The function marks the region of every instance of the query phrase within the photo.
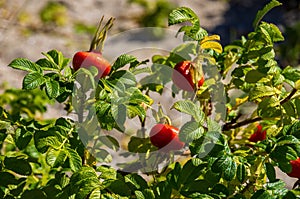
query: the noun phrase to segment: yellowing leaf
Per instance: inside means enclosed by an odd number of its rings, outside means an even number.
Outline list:
[[[237,98],[235,99],[236,103],[236,106],[238,106],[246,102],[247,102],[248,98],[248,96],[247,96],[243,98]]]
[[[203,43],[199,46],[203,49],[212,49],[217,52],[220,53],[222,53],[223,49],[220,43],[219,43],[215,41],[208,41]]]
[[[218,35],[209,35],[211,36],[206,36],[201,40],[200,45],[208,41],[212,41],[216,40],[219,41],[220,40],[220,36]]]
[[[299,90],[300,88],[300,80],[297,80],[295,83],[295,89]]]

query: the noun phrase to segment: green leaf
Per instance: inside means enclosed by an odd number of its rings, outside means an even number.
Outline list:
[[[282,5],[281,3],[275,0],[272,0],[271,2],[266,5],[265,5],[263,9],[258,11],[255,18],[253,22],[253,25],[254,29],[257,29],[259,23],[262,19],[269,11],[275,7],[280,6],[278,5]]]
[[[275,182],[268,182],[266,185],[267,189],[272,190],[276,190],[276,189],[280,190],[278,189],[283,189],[286,185],[284,181],[278,179],[278,180],[273,181]]]
[[[128,186],[132,187],[131,191],[132,190],[144,190],[148,188],[147,182],[139,175],[137,174],[130,174],[125,176],[125,181]]]
[[[98,117],[102,117],[103,116],[110,110],[111,106],[111,104],[105,101],[97,101],[96,104],[96,108],[95,106],[96,112]]]
[[[225,155],[220,157],[213,163],[212,167],[212,171],[216,173],[220,173],[222,172],[224,176],[224,179],[228,181],[231,181],[234,177],[236,173],[237,169],[236,163],[235,162],[231,156]]]
[[[236,171],[237,179],[242,183],[243,183],[247,176],[246,168],[244,164],[239,164],[237,168],[237,173]]]
[[[102,149],[98,149],[95,155],[96,158],[97,156],[97,161],[100,162],[107,163],[111,163],[112,161],[112,155],[106,150]]]
[[[155,199],[155,196],[153,190],[149,189],[145,189],[141,191],[138,191],[140,190],[135,191],[136,198],[139,199]]]
[[[95,188],[97,189],[94,189],[91,193],[88,198],[91,199],[100,199],[101,197],[101,192],[100,188]]]
[[[141,74],[144,73],[149,73],[147,74],[151,73],[151,71],[150,67],[144,67],[140,68],[141,67],[137,68],[131,69],[131,72],[135,75]],[[155,63],[154,61],[153,63]]]
[[[274,46],[273,45],[274,42],[283,41],[284,39],[284,38],[281,32],[277,26],[273,24],[264,22],[262,22],[262,23],[259,27],[261,32],[266,40],[267,44]]]
[[[169,18],[168,22],[169,26],[184,22],[190,21],[194,23],[199,23],[199,20],[197,16],[194,12],[194,11],[189,8],[185,7],[181,7],[174,10],[169,14]]]
[[[105,180],[110,179],[116,180],[117,178],[117,173],[115,169],[110,167],[104,166],[101,166],[97,167],[97,172],[101,172],[100,177],[100,178]]]
[[[23,89],[28,89],[26,90],[34,89],[42,85],[43,83],[44,85],[45,79],[42,74],[41,74],[37,72],[33,72],[28,74],[24,77],[23,82]]]
[[[167,179],[171,187],[176,189],[177,191],[180,187],[181,182],[178,181],[178,177],[181,172],[181,165],[177,162],[176,162],[173,170],[167,174]]]
[[[291,172],[291,166],[289,162],[291,161],[289,160],[294,160],[298,158],[298,154],[297,153],[292,147],[285,145],[281,146],[277,146],[271,153],[270,156],[273,160],[279,164],[279,168],[283,171],[287,173]]]
[[[7,136],[6,129],[0,129],[0,148],[2,148],[2,145]],[[1,170],[1,165],[0,168]]]
[[[295,110],[296,112],[294,105],[291,101],[288,101],[282,105],[286,113],[289,117],[295,117],[296,119],[296,114]]]
[[[282,114],[282,110],[280,106],[280,101],[274,96],[265,98],[259,103],[257,111],[259,116],[263,118],[268,118],[277,117],[281,115]]]
[[[265,74],[261,73],[257,70],[251,70],[246,74],[245,79],[245,81],[249,83],[255,83],[257,82],[262,78],[266,76]]]
[[[210,192],[211,193],[217,194],[219,196],[223,198],[225,198],[229,196],[229,191],[225,185],[221,184],[216,184]]]
[[[271,96],[276,94],[280,94],[278,90],[269,86],[258,86],[260,87],[256,87],[252,90],[250,92],[249,100],[252,101],[257,100],[255,99],[262,98],[267,96]]]
[[[215,160],[212,166],[212,168],[211,168],[214,173],[220,173],[224,171],[230,163],[231,161],[231,157],[227,155],[225,156],[226,155],[222,156]]]
[[[300,132],[300,121],[296,121],[298,122],[293,123],[290,127],[286,133],[287,134],[292,135],[299,139],[300,139],[299,130]]]
[[[185,7],[181,7],[174,10],[169,14],[169,18],[168,22],[169,26],[177,24],[184,22],[189,22],[193,25],[191,26],[184,26],[180,28],[178,32],[184,32],[186,37],[185,36],[184,40],[194,40],[199,41],[203,39],[204,37],[208,35],[207,32],[207,31],[200,27],[200,22],[197,16],[190,8]]]
[[[63,54],[61,52],[54,49],[54,50],[49,51],[46,53],[41,53],[44,55],[48,58],[48,60],[56,64],[61,70],[69,61],[69,60],[64,58]]]
[[[205,144],[204,149],[204,153],[210,152],[207,154],[211,157],[218,157],[224,153],[225,152],[224,148],[225,150],[225,146],[220,144],[212,143],[208,142],[210,143]]]
[[[51,98],[55,98],[59,96],[60,94],[60,87],[59,82],[58,82],[54,80],[47,80],[45,86],[46,84],[46,92],[50,99]]]
[[[146,117],[146,112],[144,108],[138,105],[128,105],[126,106],[127,108],[127,113],[130,119],[131,118],[132,118],[136,116],[139,116],[139,119],[140,117],[143,122]]]
[[[203,194],[199,193],[195,192],[197,193],[191,193],[189,196],[189,198],[206,199],[215,199],[215,198],[207,194]]]
[[[188,114],[192,116],[195,120],[201,124],[203,124],[205,118],[205,114],[203,112],[200,108],[200,107],[195,104],[192,101],[186,100],[182,101],[177,101],[172,107],[180,112]]]
[[[108,186],[107,188],[114,193],[119,195],[122,196],[130,196],[131,192],[130,188],[129,188],[125,182],[117,179],[118,180],[108,181],[107,180]]]
[[[277,146],[271,154],[271,157],[274,158],[274,157],[278,159],[285,160],[283,159],[290,161],[290,160],[294,160],[298,158],[297,152],[291,147],[286,145],[282,145],[284,146]]]
[[[207,120],[208,132],[217,132],[217,133],[218,134],[218,132],[223,132],[222,131],[222,126],[216,121],[214,119],[208,118]],[[218,136],[220,135],[218,135],[216,135]]]
[[[294,104],[295,102],[295,104],[298,117],[300,117],[300,99],[299,98],[295,98]]]
[[[157,184],[156,189],[158,193],[158,197],[162,199],[163,198],[171,198],[172,187],[170,185],[167,181],[162,181]]]
[[[300,78],[300,71],[297,69],[293,68],[290,66],[289,66],[285,68],[282,72],[283,75],[286,79],[291,81],[294,82],[298,81]]]
[[[100,136],[99,138],[99,142],[103,144],[109,148],[115,151],[117,151],[120,147],[118,140],[111,136],[107,135],[108,136]]]
[[[136,84],[136,79],[133,73],[130,72],[125,70],[119,70],[121,71],[117,71],[113,73],[112,73],[109,80],[113,80],[114,81],[115,89],[118,89],[115,87],[119,87],[124,84],[130,86],[135,86]]]
[[[8,172],[0,171],[0,186],[3,187],[8,187],[8,185],[15,185],[19,184],[19,182],[15,176],[13,174]]]
[[[24,128],[21,127],[19,128],[15,131],[16,135],[16,140],[15,142],[18,148],[21,150],[25,149],[27,147],[33,136],[32,137],[32,132],[29,131]],[[1,140],[0,138],[0,142],[1,144]]]
[[[188,122],[184,124],[180,130],[179,137],[183,142],[188,143],[194,140],[196,140],[202,137],[204,133],[204,128],[201,126],[200,126],[198,122],[195,122],[191,121],[193,122]]]
[[[30,61],[30,60],[22,58],[16,58],[18,59],[14,59],[8,66],[9,66],[15,69],[22,70],[30,72],[37,72],[41,73],[41,69],[40,69],[39,65],[35,64],[35,63]]]
[[[62,138],[59,133],[55,132],[57,131],[50,130],[47,131],[36,131],[34,135],[34,140],[35,146],[39,152],[44,153],[48,150],[49,147],[56,148],[60,147],[60,146],[62,142]]]
[[[295,136],[291,135],[284,135],[286,136],[282,136],[278,139],[277,144],[277,145],[282,146],[280,145],[285,145],[289,144],[287,145],[296,144],[296,145],[300,144],[300,142]]]
[[[270,182],[274,182],[276,179],[276,175],[275,170],[273,165],[269,163],[265,163],[265,167],[267,176]]]
[[[257,191],[252,195],[251,199],[274,199],[274,198],[273,194],[272,196],[271,193],[268,192],[265,190],[261,189]]]
[[[57,167],[63,165],[65,161],[67,158],[67,151],[64,149],[60,150],[50,149],[49,151],[48,149],[46,156],[46,160],[47,164],[51,166],[52,167]]]
[[[180,193],[184,196],[188,197],[189,198],[199,198],[194,196],[196,195],[194,194],[199,193],[207,193],[209,189],[209,185],[206,180],[200,179],[202,180],[196,180],[184,185],[181,189]]]
[[[151,148],[152,144],[150,142],[149,138],[144,138],[133,136],[132,135],[128,144],[128,151],[131,152],[138,153],[136,152],[141,153],[146,153],[150,150],[148,149]]]
[[[15,172],[21,175],[30,175],[32,173],[32,169],[28,161],[29,160],[24,159],[20,157],[5,157],[4,162],[4,166],[5,168]]]
[[[47,199],[47,197],[43,191],[39,189],[34,189],[30,190],[25,190],[22,195],[21,198],[24,199],[29,199],[36,198],[43,199]]]
[[[198,178],[201,174],[202,173],[204,172],[205,166],[204,164],[196,164],[194,163],[197,158],[193,158],[195,159],[192,159],[187,162],[186,162],[181,171],[178,178],[178,182],[179,182],[184,185],[192,182]],[[199,158],[198,160],[200,160]]]
[[[78,153],[73,149],[69,148],[66,148],[69,160],[69,163],[71,170],[76,172],[77,171],[80,169],[81,169],[82,165],[82,160]]]
[[[224,172],[224,179],[228,181],[231,181],[235,176],[237,169],[236,163],[231,157],[231,160]]]
[[[94,190],[100,187],[100,182],[96,173],[94,169],[90,167],[82,167],[81,169],[76,172],[71,176],[70,183],[70,189],[71,195],[74,194],[76,194],[75,199],[84,199]]]
[[[185,37],[183,38],[185,42],[186,41],[191,41],[193,40],[200,41],[205,38],[208,34],[206,30],[202,28],[198,25],[195,25],[195,27],[184,26],[181,28],[180,28],[178,32],[185,32]]]
[[[127,91],[130,96],[129,100],[128,100],[130,104],[134,104],[141,105],[139,104],[144,103],[150,105],[153,101],[150,97],[142,93],[142,91],[135,87],[132,87],[127,90]]]
[[[111,111],[112,115],[116,123],[120,129],[120,130],[124,130],[124,124],[126,120],[126,116],[127,112],[126,106],[124,104],[120,104],[116,105],[113,103],[112,102]]]
[[[133,62],[137,61],[136,57],[132,55],[124,54],[122,55],[120,55],[114,63],[112,67],[113,70],[116,70],[126,65],[127,64],[129,64]]]
[[[43,58],[44,59],[40,59],[35,63],[37,64],[44,70],[53,71],[57,71],[59,68],[59,66],[53,62],[52,62],[47,59]]]

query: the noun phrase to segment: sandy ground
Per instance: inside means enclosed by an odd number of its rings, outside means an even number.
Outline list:
[[[71,57],[77,51],[89,48],[90,36],[74,33],[72,25],[50,29],[41,24],[38,15],[40,9],[45,5],[46,1],[34,0],[1,0],[0,5],[0,84],[7,81],[11,87],[21,88],[24,73],[12,69],[7,66],[15,57],[24,57],[32,60],[36,60],[42,57],[41,52],[46,52],[52,49],[56,49],[63,52],[66,57]],[[141,47],[161,48],[166,51],[170,50],[179,41],[170,38],[158,43],[146,43],[138,39],[138,36],[130,40],[130,35],[137,31],[138,25],[133,19],[139,16],[142,12],[141,7],[127,4],[125,0],[109,0],[109,2],[104,0],[78,0],[68,1],[64,0],[62,1],[67,7],[68,23],[72,24],[77,21],[92,25],[96,24],[102,15],[108,17],[112,16],[116,18],[115,25],[111,31],[111,36],[106,45],[107,50],[103,51],[108,55],[108,59],[113,59],[119,52],[126,53],[126,51],[137,51]],[[226,1],[206,0],[196,1],[188,0],[184,1],[174,0],[178,5],[191,7],[199,16],[201,21],[201,25],[210,31],[216,31],[225,32],[229,29],[223,25],[230,24],[224,17],[228,12],[229,6]],[[52,116],[63,115],[62,107],[59,104],[55,109],[51,109],[48,115]],[[277,171],[279,177],[287,182],[287,187],[291,188],[293,181],[287,175]],[[20,22],[19,16],[24,13],[29,14],[28,18],[26,22]],[[25,30],[29,27],[35,30],[32,34],[26,34]],[[170,28],[167,32],[172,35],[175,29]],[[243,27],[237,27],[238,30],[244,31]],[[249,13],[249,19],[253,18],[253,14]],[[144,48],[143,53],[149,53]],[[233,20],[237,20],[232,14]]]

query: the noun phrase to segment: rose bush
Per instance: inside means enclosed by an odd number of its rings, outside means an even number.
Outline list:
[[[186,22],[178,31],[183,34],[183,43],[167,55],[156,55],[152,57],[151,67],[145,67],[146,61],[139,61],[136,57],[126,54],[120,55],[111,66],[109,74],[94,82],[98,72],[97,67],[79,67],[76,71],[70,65],[70,59],[64,57],[60,51],[53,50],[42,54],[46,57],[33,61],[23,58],[16,58],[8,65],[15,69],[26,71],[22,89],[9,89],[0,95],[0,148],[0,198],[59,198],[63,199],[70,198],[82,199],[89,198],[270,198],[299,198],[299,188],[288,190],[282,180],[277,178],[275,171],[276,167],[293,177],[299,177],[298,163],[300,138],[300,100],[299,95],[300,71],[290,66],[278,66],[274,47],[275,43],[283,41],[284,37],[276,25],[262,21],[264,15],[274,7],[279,6],[279,2],[273,0],[258,12],[253,24],[254,31],[227,46],[220,46],[218,35],[209,35],[200,25],[200,20],[190,8],[182,7],[173,10],[169,15],[169,26]],[[156,112],[152,106],[154,101],[149,95],[150,91],[161,94],[164,87],[168,82],[172,82],[172,73],[162,73],[159,66],[163,65],[172,69],[179,63],[188,59],[194,63],[192,76],[195,90],[192,94],[175,86],[171,87],[175,101],[171,108],[187,116],[191,119],[179,128],[179,133],[173,136],[180,145],[172,151],[159,151],[146,133],[145,124],[149,117],[149,109],[154,113],[150,116],[157,117],[157,122],[166,116],[162,109]],[[136,166],[140,172],[132,173],[105,164],[113,159],[109,152],[121,150],[124,144],[111,133],[101,135],[100,131],[116,132],[121,136],[126,130],[125,120],[138,120],[141,127],[131,134],[126,147],[127,151],[141,156],[140,160],[130,164]],[[67,112],[76,114],[78,119],[60,118],[44,120],[39,117],[53,101],[64,104]],[[223,119],[211,118],[213,106],[222,107],[222,103],[213,104],[211,92],[222,87],[226,98],[226,114]],[[263,127],[264,139],[249,140],[253,132],[257,131],[258,121]],[[146,74],[140,82],[153,78],[155,83],[141,85],[136,78],[138,74]],[[242,111],[249,106],[253,107],[252,113],[246,118]],[[143,164],[151,164],[152,171],[143,171]],[[205,74],[205,83],[199,86],[198,82]],[[158,167],[164,160],[170,161],[162,168]],[[241,93],[237,98],[232,95],[235,90]],[[170,162],[176,156],[181,156],[179,161]],[[180,96],[189,96],[184,100],[175,100]],[[216,69],[220,76],[213,75],[211,71]],[[217,115],[223,115],[216,109]],[[164,148],[159,143],[157,148]],[[124,159],[129,156],[123,153]],[[152,152],[158,152],[154,157]],[[226,77],[229,81],[222,81]],[[186,146],[182,149],[184,141]]]

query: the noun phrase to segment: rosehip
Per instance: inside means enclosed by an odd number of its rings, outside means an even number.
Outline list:
[[[102,22],[104,18],[105,17],[102,17],[99,23],[97,30],[91,43],[89,51],[82,51],[78,52],[74,55],[72,63],[73,65],[74,70],[76,71],[80,68],[88,68],[92,66],[96,67],[98,71],[97,77],[99,78],[107,76],[110,73],[111,67],[110,63],[102,56],[102,49],[104,45],[104,43],[108,30],[112,27],[114,19],[115,18],[110,18],[104,26],[102,28]]]
[[[178,135],[179,129],[173,126],[166,124],[157,124],[151,129],[150,134],[150,140],[153,145],[164,151],[179,150],[184,147],[184,143],[179,139]]]
[[[192,62],[190,61],[182,61],[175,65],[174,70],[172,75],[172,79],[175,85],[179,88],[183,90],[192,92],[193,91],[195,86],[193,80],[192,74],[191,72]],[[201,78],[198,82],[198,87],[200,87],[203,85],[204,81],[204,77],[203,74]]]
[[[256,142],[261,141],[266,139],[266,130],[262,131],[262,127],[259,123],[259,125],[257,125],[257,130],[250,136],[249,141],[254,142]]]
[[[103,57],[101,53],[97,52],[89,51],[80,51],[75,54],[73,58],[73,62],[72,62],[74,70],[76,71],[80,68],[88,68],[92,66],[94,66],[97,68],[98,72],[97,78],[101,78],[106,76],[110,73],[111,67],[110,63]]]
[[[291,177],[300,178],[300,158],[298,157],[299,158],[295,160],[291,160],[290,163],[292,167],[292,171],[289,173],[286,174]]]

